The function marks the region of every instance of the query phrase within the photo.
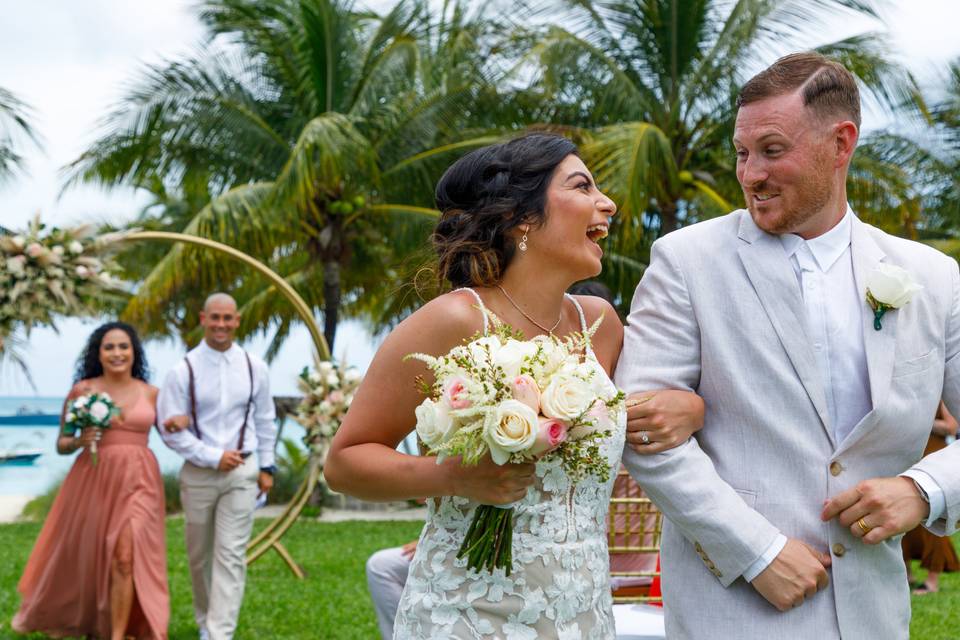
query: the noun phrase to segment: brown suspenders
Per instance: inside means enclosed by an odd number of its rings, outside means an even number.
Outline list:
[[[202,439],[197,418],[196,409],[196,400],[195,379],[194,372],[188,357],[184,357],[188,369],[190,409],[193,428],[198,439]],[[250,409],[253,401],[254,389],[254,383],[252,366],[249,354],[244,352],[247,365],[250,387],[249,395],[244,414],[244,421],[240,431],[238,446],[238,451],[243,451],[243,445]]]

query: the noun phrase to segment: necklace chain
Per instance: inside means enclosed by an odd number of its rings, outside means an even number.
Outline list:
[[[503,294],[516,310],[520,312],[526,319],[539,328],[549,334],[553,334],[554,330],[558,327],[562,319],[562,309],[556,322],[552,328],[547,328],[535,320],[529,315],[518,305],[501,285],[497,284],[497,287]]]

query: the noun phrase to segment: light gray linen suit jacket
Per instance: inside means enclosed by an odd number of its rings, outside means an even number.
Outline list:
[[[881,261],[905,268],[925,288],[904,308],[886,313],[881,331],[873,329],[873,311],[863,302],[864,337],[873,408],[842,442],[835,442],[821,378],[807,335],[804,307],[798,280],[778,237],[758,229],[745,209],[670,233],[653,244],[651,262],[635,294],[616,375],[618,386],[629,392],[663,388],[690,389],[700,394],[706,403],[705,428],[686,444],[661,454],[642,457],[626,446],[623,463],[667,517],[662,540],[662,578],[668,639],[907,639],[910,602],[898,537],[876,546],[863,545],[835,520],[825,524],[819,519],[824,500],[868,478],[899,475],[920,460],[942,394],[952,412],[960,411],[960,280],[956,262],[931,248],[891,236],[854,218],[851,247],[856,286],[863,296],[867,276]],[[792,610],[781,614],[740,577],[780,533],[832,554],[831,586]],[[960,522],[960,442],[917,463],[945,489],[946,515],[935,527],[940,534],[954,532]]]

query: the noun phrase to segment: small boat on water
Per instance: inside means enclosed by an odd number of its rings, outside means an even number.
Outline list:
[[[43,413],[42,411],[23,406],[18,409],[17,414],[11,415],[0,415],[0,426],[55,426],[60,424],[60,414],[55,414]]]
[[[33,464],[34,461],[42,455],[42,451],[35,449],[21,449],[17,450],[0,451],[0,465],[11,466],[25,466]]]

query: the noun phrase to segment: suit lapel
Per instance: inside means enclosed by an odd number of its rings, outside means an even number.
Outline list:
[[[854,216],[851,240],[851,247],[854,276],[860,304],[865,354],[867,363],[871,397],[871,411],[858,423],[841,444],[841,448],[845,449],[865,433],[875,421],[877,412],[887,397],[891,384],[895,358],[899,311],[894,310],[887,312],[883,317],[881,330],[874,330],[874,313],[865,298],[867,280],[871,272],[883,261],[885,254],[876,243],[870,233],[867,225]]]
[[[764,232],[754,224],[748,213],[744,212],[741,216],[739,237],[746,242],[737,251],[758,297],[818,415],[830,441],[835,445],[829,419],[823,384],[809,342],[802,297],[796,275],[778,237]]]

